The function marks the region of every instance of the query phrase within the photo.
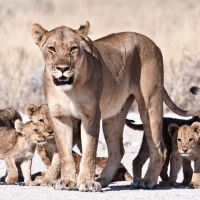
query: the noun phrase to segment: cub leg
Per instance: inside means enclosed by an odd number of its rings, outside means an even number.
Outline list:
[[[97,181],[101,183],[102,187],[104,187],[108,185],[113,178],[120,164],[122,158],[124,154],[123,139],[123,131],[126,117],[129,110],[132,104],[134,99],[131,95],[126,101],[123,107],[123,108],[116,116],[108,118],[103,120],[103,130],[105,137],[106,142],[108,149],[108,159],[105,167],[97,180]]]
[[[146,138],[145,133],[144,133],[142,141],[142,144],[137,156],[135,158],[132,163],[133,175],[134,179],[139,178],[141,178],[142,172],[142,168],[146,161],[150,156],[149,148]]]
[[[47,169],[51,166],[51,162],[47,156],[46,157],[45,147],[43,146],[38,146],[37,144],[36,149],[36,150],[38,154],[41,158],[45,165],[46,165]]]
[[[189,186],[189,182],[190,183],[192,178],[193,170],[191,166],[191,161],[184,158],[183,159],[183,173],[184,179],[182,183],[182,185]]]
[[[75,189],[76,183],[76,176],[75,165],[74,160],[72,154],[72,140],[73,136],[72,131],[72,122],[70,117],[66,117],[62,116],[56,117],[51,115],[52,122],[54,133],[60,159],[61,173],[61,179],[55,181],[54,189],[60,190],[63,189],[72,190],[70,189]],[[50,112],[51,114],[51,109]]]
[[[166,181],[162,181],[161,180],[160,185],[165,186],[176,186],[176,183],[177,177],[182,165],[182,157],[178,154],[176,153],[178,152],[173,152],[175,153],[172,153],[170,161],[170,176],[168,180]]]
[[[31,178],[31,173],[32,159],[28,159],[30,160],[24,160],[21,164],[21,168],[24,179],[24,181],[25,185],[32,186],[37,185],[37,182],[36,181],[32,181]]]
[[[195,189],[200,188],[200,159],[196,159],[195,161],[194,159],[194,171],[192,176],[192,180],[190,184],[190,187],[195,188]]]
[[[7,176],[5,180],[6,184],[11,185],[17,182],[18,180],[18,170],[16,166],[15,160],[11,158],[6,158],[5,161],[7,169]]]
[[[60,161],[58,152],[54,152],[53,158],[51,164],[51,165],[48,169],[42,181],[41,185],[46,186],[52,186],[54,182],[54,180],[58,179],[58,178],[60,174]]]

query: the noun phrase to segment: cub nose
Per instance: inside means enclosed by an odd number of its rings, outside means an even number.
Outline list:
[[[52,129],[51,131],[48,131],[48,132],[51,136],[53,133]]]
[[[56,67],[56,69],[61,71],[63,73],[69,70],[71,68],[69,67],[62,67],[58,66],[60,67]]]
[[[182,149],[182,150],[185,154],[188,150],[189,149]]]

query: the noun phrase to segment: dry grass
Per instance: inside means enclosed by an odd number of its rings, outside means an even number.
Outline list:
[[[179,0],[150,0],[108,0],[95,1],[93,0],[58,0],[54,1],[46,0],[10,0],[6,1],[0,0],[0,42],[1,46],[0,57],[0,65],[1,95],[0,108],[11,107],[22,112],[28,103],[34,103],[38,105],[45,102],[42,87],[42,74],[44,66],[43,58],[39,49],[34,43],[30,35],[30,26],[35,22],[40,24],[47,29],[51,29],[57,26],[66,25],[75,29],[89,20],[91,26],[91,39],[95,39],[113,32],[129,31],[133,31],[141,33],[151,38],[161,49],[163,53],[165,68],[165,86],[171,97],[177,104],[183,108],[191,108],[193,104],[197,104],[193,97],[189,93],[189,88],[194,85],[200,86],[199,79],[200,41],[199,39],[200,27],[199,23],[200,19],[200,5],[198,0],[189,0],[185,1]]]

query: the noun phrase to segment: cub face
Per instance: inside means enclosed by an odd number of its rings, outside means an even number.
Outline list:
[[[51,75],[56,88],[63,90],[69,90],[73,87],[73,83],[77,80],[77,75],[80,74],[78,69],[83,61],[84,53],[84,46],[85,42],[84,39],[86,38],[89,31],[89,22],[85,26],[81,26],[78,30],[73,30],[70,28],[63,26],[58,27],[50,31],[45,30],[41,25],[37,24],[33,24],[31,28],[31,34],[36,43],[40,48],[43,54],[47,68],[50,69]]]
[[[46,139],[39,130],[38,130],[36,125],[32,122],[28,122],[25,124],[21,121],[19,119],[15,121],[15,128],[17,132],[21,133],[28,143],[29,142],[38,144],[44,144],[46,143]]]
[[[181,156],[186,157],[192,156],[196,157],[199,153],[200,147],[198,143],[200,131],[200,123],[198,122],[194,122],[191,126],[185,125],[184,125],[180,127],[176,124],[170,124],[168,127],[168,131],[171,137],[174,144],[176,143],[178,151],[181,155]]]
[[[33,104],[28,104],[26,107],[26,113],[31,120],[37,127],[43,135],[44,136],[48,139],[50,139],[54,137],[53,134],[53,130],[51,125],[50,116],[49,112],[48,107],[46,104],[42,105],[39,107],[38,107]]]

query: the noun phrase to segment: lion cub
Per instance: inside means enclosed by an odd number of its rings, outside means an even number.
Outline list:
[[[46,165],[48,169],[46,173],[42,179],[42,185],[52,186],[54,180],[58,179],[60,175],[60,164],[58,152],[51,124],[48,107],[46,104],[42,105],[38,107],[33,104],[30,104],[26,106],[26,113],[28,116],[36,126],[40,129],[43,134],[47,139],[47,143],[43,145],[37,145],[37,151],[39,155],[40,155],[42,160]],[[73,127],[73,147],[76,143],[81,153],[82,151],[81,144],[80,131],[80,127],[81,121],[76,119],[72,119]],[[120,164],[120,165],[117,172],[112,181],[124,181],[122,180],[132,181],[133,179],[126,169],[123,164]],[[104,158],[100,157],[96,159],[96,175],[99,176],[106,164],[108,158]],[[72,153],[74,158],[77,174],[79,171],[81,157],[80,155],[73,151]]]
[[[183,165],[184,177],[184,179],[182,183],[184,185],[189,185],[194,188],[200,188],[200,143],[199,139],[200,129],[200,123],[198,122],[194,122],[191,126],[185,125],[179,127],[177,124],[173,123],[168,126],[168,130],[169,134],[172,138],[172,152],[170,162],[171,167],[170,172],[170,176],[168,181],[163,181],[159,184],[164,185],[176,185],[176,181],[178,173],[179,172],[182,165]],[[194,161],[194,173],[193,171],[191,165],[191,161]]]
[[[36,182],[31,181],[31,170],[32,160],[34,153],[36,145],[36,144],[41,143],[39,144],[45,143],[46,139],[32,122],[29,122],[25,124],[21,121],[17,119],[14,124],[15,125],[15,129],[14,129],[7,127],[0,127],[0,158],[5,160],[5,161],[7,168],[7,178],[6,176],[5,181],[8,185],[13,184],[18,181],[18,166],[20,166],[22,173],[24,177],[24,181],[26,185],[36,185]]]
[[[160,176],[163,181],[167,181],[169,179],[168,174],[168,167],[172,149],[172,140],[168,133],[168,128],[169,124],[174,123],[175,123],[179,126],[186,125],[190,125],[194,122],[200,122],[200,112],[196,114],[196,115],[189,119],[179,119],[173,118],[163,117],[163,126],[162,135],[163,139],[166,149],[166,158],[161,171],[160,174]],[[143,135],[142,144],[137,156],[135,158],[133,161],[133,173],[134,179],[137,178],[141,178],[142,168],[146,161],[150,156],[149,147],[146,139],[146,135],[144,133]],[[143,124],[134,124],[132,120],[130,120],[126,119],[126,125],[131,128],[135,130],[144,130],[143,128]]]

